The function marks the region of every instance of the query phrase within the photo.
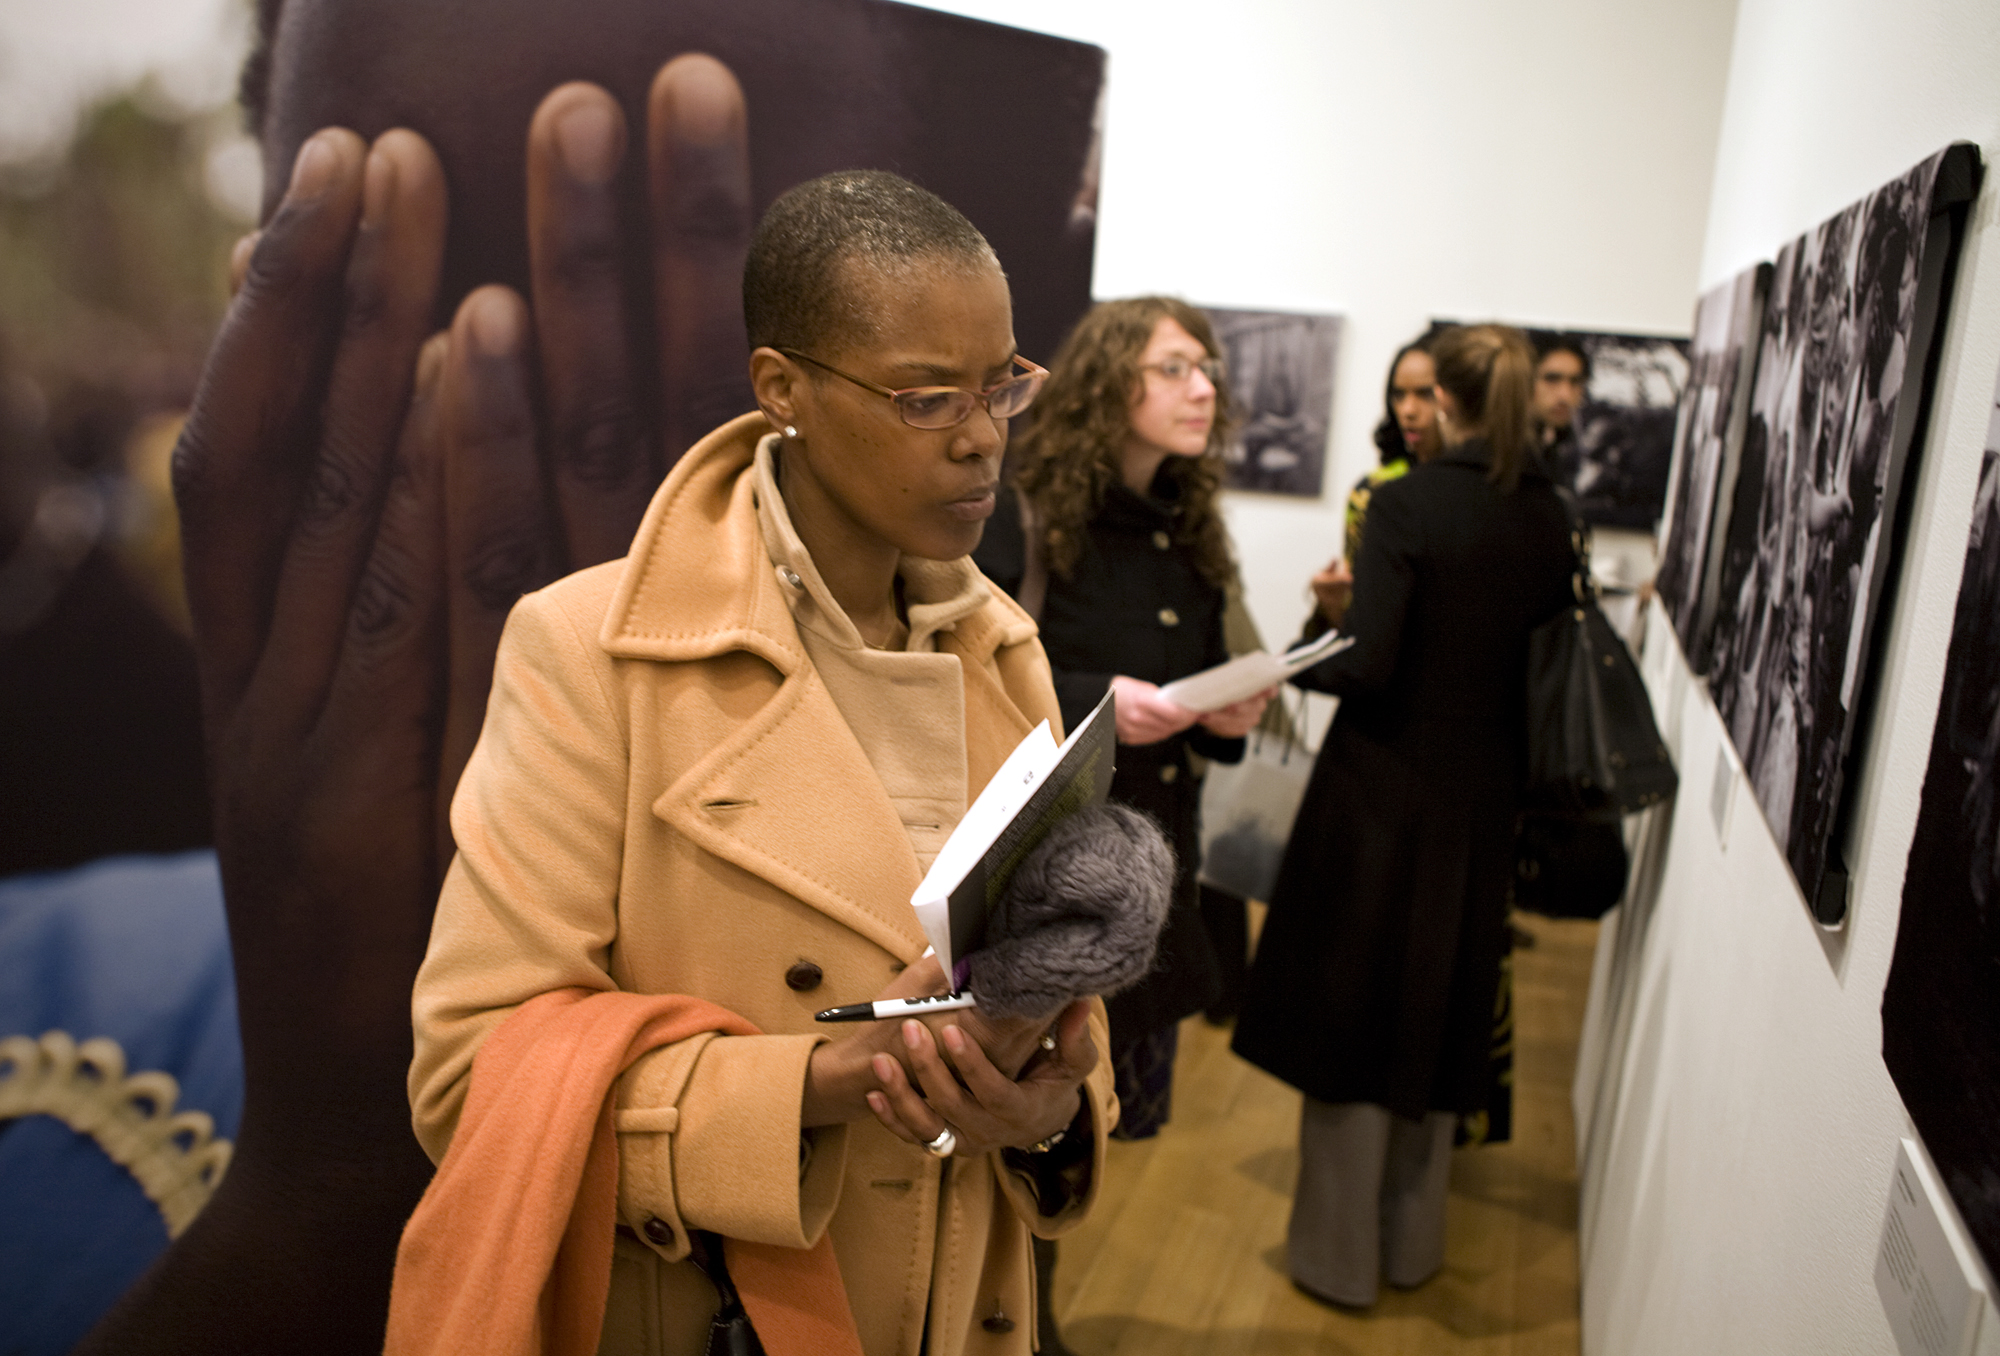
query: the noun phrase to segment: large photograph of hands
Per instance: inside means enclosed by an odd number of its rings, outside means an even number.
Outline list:
[[[1962,210],[1977,183],[1977,153],[1963,145],[1950,147],[1785,246],[1776,262],[1760,333],[1755,380],[1718,573],[1710,690],[1771,830],[1815,916],[1830,926],[1845,917],[1847,877],[1836,846],[1850,749],[1870,691],[1871,647],[1897,543],[1897,507],[1926,410],[1936,335],[1944,312]]]
[[[433,1168],[410,1134],[411,989],[454,842],[447,809],[482,726],[499,638],[515,600],[562,574],[622,555],[661,475],[695,438],[750,408],[740,291],[749,229],[776,196],[804,179],[855,166],[891,168],[954,203],[987,235],[1009,276],[1020,353],[1045,360],[1089,301],[1103,52],[1086,45],[873,0],[592,1],[559,7],[504,0],[474,7],[423,0],[292,0],[255,6],[263,31],[243,82],[266,173],[262,236],[235,254],[235,296],[200,378],[172,402],[189,415],[175,462],[220,874],[228,899],[243,1037],[244,1132],[212,1202],[80,1351],[379,1350],[397,1237]],[[220,298],[228,243],[210,261]]]
[[[578,231],[584,268],[620,272],[632,298],[675,308],[655,332],[649,305],[623,317],[638,416],[649,425],[657,413],[666,461],[722,420],[750,409],[737,286],[748,232],[774,198],[791,186],[836,169],[891,169],[954,204],[988,237],[1010,278],[1019,351],[1043,363],[1088,305],[1095,233],[1102,48],[881,0],[705,0],[664,5],[644,0],[593,0],[558,23],[536,0],[493,0],[478,7],[476,40],[469,40],[463,7],[398,0],[297,0],[282,7],[283,25],[266,63],[269,91],[252,103],[262,126],[267,208],[281,195],[300,144],[319,127],[342,125],[369,139],[394,126],[410,126],[432,142],[454,191],[439,300],[445,316],[472,287],[496,281],[525,291],[530,273],[521,143],[540,98],[567,81],[591,81],[610,93],[622,114],[617,157],[587,169],[580,184],[558,171],[551,186],[603,216],[543,217]],[[650,97],[662,62],[678,53],[707,53],[728,68],[741,88],[741,112],[720,117],[697,100]],[[608,198],[587,181],[601,170],[610,180]],[[650,241],[634,228],[651,220]]]

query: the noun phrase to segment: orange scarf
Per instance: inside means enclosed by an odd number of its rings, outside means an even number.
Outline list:
[[[734,1036],[760,1034],[748,1021],[711,1002],[681,995],[644,995],[571,988],[544,993],[524,1004],[484,1042],[475,1057],[466,1104],[444,1160],[402,1235],[393,1282],[385,1356],[591,1356],[597,1349],[610,1286],[619,1160],[610,1092],[617,1077],[646,1051],[708,1031]],[[861,1356],[860,1343],[829,1237],[806,1251],[729,1239],[724,1249],[734,1282],[768,1356]]]

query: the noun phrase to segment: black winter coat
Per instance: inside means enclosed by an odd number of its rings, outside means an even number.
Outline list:
[[[1294,681],[1343,698],[1312,775],[1284,858],[1233,1044],[1236,1052],[1322,1102],[1371,1102],[1413,1120],[1432,1110],[1465,1113],[1483,1109],[1511,876],[1513,827],[1525,762],[1525,673],[1529,632],[1567,604],[1573,563],[1564,508],[1546,477],[1529,471],[1511,494],[1487,480],[1488,450],[1476,439],[1374,490],[1362,539],[1347,627],[1357,643]]]
[[[1170,501],[1136,494],[1117,484],[1089,528],[1088,540],[1070,577],[1050,572],[1039,624],[1066,727],[1073,728],[1103,696],[1112,677],[1121,674],[1163,685],[1228,659],[1223,633],[1224,592],[1198,572],[1191,549],[1174,540],[1177,509]],[[1118,745],[1111,798],[1146,812],[1159,822],[1175,849],[1178,864],[1173,901],[1155,968],[1137,987],[1108,999],[1113,1059],[1139,1039],[1209,1005],[1220,991],[1220,967],[1198,910],[1196,875],[1199,864],[1199,781],[1189,754],[1227,763],[1241,760],[1245,740],[1218,738],[1198,727],[1150,746]],[[984,573],[1010,595],[1017,592],[1027,562],[1017,498],[1004,492],[974,558]],[[1155,493],[1171,494],[1173,483],[1162,475],[1154,484]]]

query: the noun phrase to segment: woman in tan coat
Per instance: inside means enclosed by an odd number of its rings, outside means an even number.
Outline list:
[[[1007,418],[1032,400],[1041,372],[1015,355],[1007,287],[988,245],[953,208],[891,175],[863,171],[812,181],[776,202],[753,240],[744,286],[758,413],[732,421],[690,449],[658,492],[628,555],[522,599],[508,622],[484,732],[453,803],[458,846],[415,993],[416,1055],[410,1082],[416,1130],[434,1158],[451,1142],[478,1045],[526,999],[562,987],[699,995],[736,1012],[766,1035],[695,1037],[645,1054],[616,1084],[619,1233],[603,1350],[699,1352],[717,1296],[689,1260],[691,1230],[802,1248],[829,1232],[865,1351],[884,1354],[1029,1351],[1034,1315],[1028,1236],[1064,1233],[1090,1206],[1115,1105],[1102,1064],[1103,1007],[1093,999],[1042,1022],[997,1022],[966,1011],[829,1038],[811,1014],[839,1002],[944,990],[908,898],[967,804],[1023,735],[1058,709],[1034,625],[966,559],[992,509]]]

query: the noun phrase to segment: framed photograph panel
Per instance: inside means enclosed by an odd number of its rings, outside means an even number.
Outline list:
[[[1883,1057],[1913,1120],[1988,1267],[2000,1272],[2000,1022],[2000,395],[1996,393],[1947,659],[1943,692],[1906,873],[1895,951],[1882,1003]]]
[[[1934,352],[1964,216],[1979,173],[1975,148],[1956,144],[1786,245],[1776,260],[1761,329],[1751,402],[1721,551],[1709,685],[1770,829],[1817,919],[1831,926],[1845,917],[1848,873],[1837,847],[1849,755],[1871,691],[1872,640],[1899,543],[1897,509],[1927,411]]]
[[[1660,557],[1654,585],[1681,641],[1683,652],[1695,674],[1705,673],[1708,664],[1707,641],[1714,610],[1714,581],[1721,555],[1710,551],[1710,541],[1727,532],[1728,492],[1732,489],[1747,415],[1763,309],[1772,271],[1769,263],[1760,263],[1704,294],[1698,302],[1690,354],[1690,377],[1682,393],[1675,429],[1666,506],[1659,533]]]
[[[1315,498],[1321,494],[1332,409],[1333,377],[1342,323],[1338,316],[1205,308],[1224,354],[1238,424],[1224,453],[1227,488]]]

